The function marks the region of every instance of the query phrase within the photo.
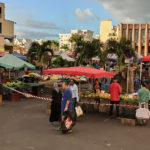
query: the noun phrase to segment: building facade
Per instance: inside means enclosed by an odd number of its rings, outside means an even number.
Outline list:
[[[0,4],[0,51],[13,51],[13,47],[14,35],[14,22],[12,21],[6,20],[5,17],[5,4],[1,3]]]
[[[120,24],[119,27],[119,39],[122,39],[120,38],[125,37],[131,41],[132,41],[132,47],[136,49],[135,50],[139,53],[138,54],[145,56],[148,56],[146,55],[150,54],[150,24]]]
[[[92,41],[93,39],[93,31],[87,30],[71,30],[71,33],[67,34],[59,34],[59,50],[65,51],[64,50],[63,48],[62,50],[62,46],[65,45],[67,45],[70,50],[73,50],[74,48],[74,47],[70,41],[69,40],[72,36],[73,35],[82,35],[84,40],[87,41]]]
[[[112,20],[101,20],[100,23],[100,41],[104,43],[108,41],[110,39],[118,40],[119,38],[119,32],[118,27],[112,25]]]

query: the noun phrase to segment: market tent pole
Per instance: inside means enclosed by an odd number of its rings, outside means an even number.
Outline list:
[[[127,94],[129,91],[129,75],[130,63],[128,63],[127,74]]]
[[[8,77],[10,80],[10,68],[8,71]]]
[[[140,85],[142,81],[142,73],[143,63],[141,63],[140,66]]]

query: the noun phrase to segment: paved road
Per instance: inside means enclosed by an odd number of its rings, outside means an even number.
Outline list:
[[[72,134],[63,135],[58,131],[56,131],[56,127],[50,126],[48,124],[48,117],[45,113],[46,104],[42,102],[33,100],[23,100],[19,102],[11,102],[5,101],[4,106],[0,107],[0,150],[78,150],[138,150],[149,150],[150,132],[150,124],[146,126],[142,127],[138,126],[134,127],[125,126],[121,125],[119,120],[112,119],[108,120],[101,114],[87,114],[79,119],[77,125],[75,126]]]

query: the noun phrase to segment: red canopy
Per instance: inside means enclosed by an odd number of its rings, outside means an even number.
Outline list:
[[[112,73],[110,73],[106,71],[104,71],[97,69],[85,67],[70,67],[66,68],[57,68],[45,70],[44,69],[43,74],[59,74],[64,75],[64,74],[80,76],[85,76],[89,78],[95,78],[110,77],[110,78],[114,77],[114,74]]]
[[[146,56],[142,58],[142,62],[150,62],[150,55]]]

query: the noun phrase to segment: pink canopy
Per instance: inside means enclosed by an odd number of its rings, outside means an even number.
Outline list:
[[[150,55],[146,56],[142,58],[142,62],[150,62]]]
[[[57,68],[45,70],[44,69],[43,74],[58,74],[63,75],[65,74],[77,76],[85,76],[89,78],[95,78],[110,77],[110,78],[114,77],[114,74],[112,73],[110,73],[106,71],[104,71],[97,69],[85,67],[69,67],[65,68]]]

